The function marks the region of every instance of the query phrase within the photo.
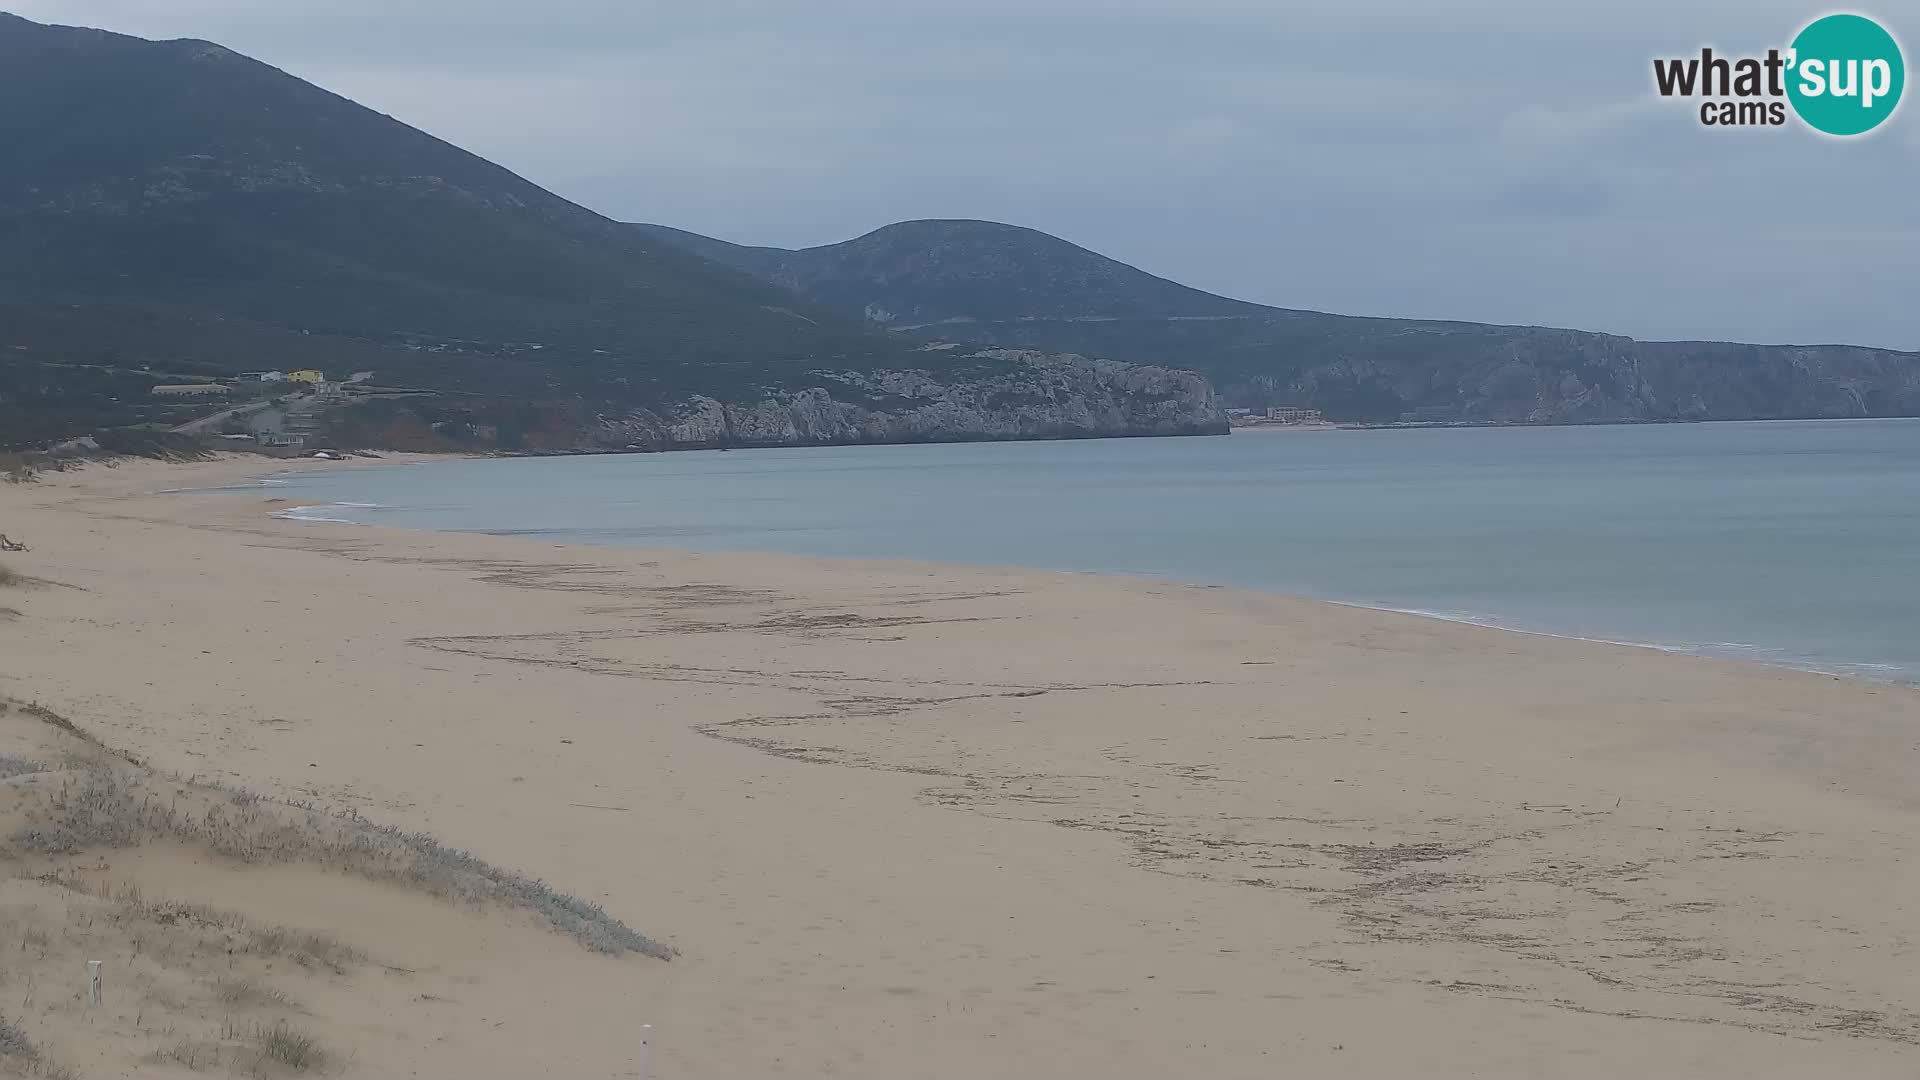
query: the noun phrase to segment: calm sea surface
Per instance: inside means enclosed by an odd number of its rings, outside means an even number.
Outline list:
[[[275,482],[302,507],[290,516],[406,527],[526,535],[568,542],[919,559],[1157,575],[1182,581],[1248,586],[1548,633],[1644,644],[1905,682],[1920,682],[1920,420],[1600,427],[1286,432],[1206,438],[793,449],[453,462],[299,475]]]

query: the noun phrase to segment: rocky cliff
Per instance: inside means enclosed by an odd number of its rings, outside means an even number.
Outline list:
[[[658,226],[637,226],[642,232],[791,291],[800,298],[904,336],[1064,352],[1195,369],[1213,381],[1228,406],[1309,405],[1342,420],[1495,423],[1536,423],[1920,415],[1920,354],[1838,345],[1768,346],[1713,342],[1644,342],[1615,335],[1554,328],[1357,317],[1269,307],[1208,294],[1161,278],[1035,230],[990,222],[945,220],[901,222],[839,244],[796,250],[741,246]]]
[[[326,438],[345,446],[377,445],[413,449],[499,448],[525,452],[627,451],[732,447],[1224,434],[1228,429],[1217,396],[1207,380],[1189,371],[1016,350],[963,351],[924,349],[929,366],[885,371],[815,371],[811,387],[768,390],[727,400],[695,394],[669,407],[614,410],[436,398],[371,399],[334,414]]]
[[[690,400],[674,418],[650,434],[653,442],[676,446],[732,446],[1213,434],[1228,430],[1212,386],[1192,372],[1079,357],[993,349],[977,356],[1014,363],[1015,367],[958,381],[944,381],[928,370],[835,373],[824,376],[825,385],[745,403],[725,403],[703,395]]]

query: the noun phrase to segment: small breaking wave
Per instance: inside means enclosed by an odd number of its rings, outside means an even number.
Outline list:
[[[1666,653],[1713,659],[1736,660],[1809,673],[1907,685],[1920,685],[1920,672],[1902,664],[1871,662],[1834,663],[1800,656],[1781,648],[1743,642],[1712,642],[1680,643],[1600,637],[1550,630],[1478,613],[1416,608],[1321,598],[1341,606],[1396,613],[1533,636],[1651,650]]]
[[[388,508],[380,504],[363,502],[336,502],[292,507],[276,512],[272,516],[280,519],[306,522],[352,524],[364,524],[355,518],[341,515],[352,511],[379,510]]]

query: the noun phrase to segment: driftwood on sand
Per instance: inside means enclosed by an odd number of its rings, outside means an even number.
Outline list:
[[[25,544],[15,542],[10,539],[6,534],[0,533],[0,552],[24,552],[29,550]]]

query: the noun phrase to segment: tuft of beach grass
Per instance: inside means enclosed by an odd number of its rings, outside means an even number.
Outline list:
[[[289,1009],[294,1007],[293,1001],[284,993],[254,978],[221,978],[214,983],[214,997],[217,1002],[229,1008],[240,1010],[278,1008]]]
[[[302,1073],[325,1068],[330,1058],[328,1053],[313,1035],[281,1022],[256,1028],[252,1034],[252,1040],[258,1049],[261,1058],[294,1073]]]
[[[38,1051],[31,1040],[22,1029],[15,1024],[0,1018],[0,1058],[8,1057],[32,1061],[38,1059]]]

